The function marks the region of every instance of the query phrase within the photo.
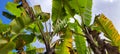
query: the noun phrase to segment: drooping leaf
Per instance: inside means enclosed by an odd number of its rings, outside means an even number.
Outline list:
[[[71,5],[72,9],[76,9],[75,10],[81,17],[83,22],[82,25],[84,22],[85,25],[89,25],[91,21],[91,14],[92,4],[92,0],[83,0],[85,1],[81,0],[71,0],[69,4]]]
[[[96,24],[95,25],[99,27],[101,27],[99,28],[103,31],[101,32],[104,32],[105,36],[106,37],[111,40],[112,44],[116,46],[119,46],[120,48],[120,36],[118,32],[115,28],[113,24],[112,25],[112,21],[107,18],[104,14],[101,14],[100,16],[95,19]]]
[[[22,12],[24,11],[20,9],[22,8],[17,8],[18,5],[20,5],[12,2],[8,2],[6,6],[6,9],[11,13],[17,17],[20,17]]]
[[[68,29],[66,29],[65,33],[62,38],[62,41],[60,45],[56,47],[57,49],[56,54],[70,54],[70,52],[72,49],[72,40],[73,42],[72,37],[72,32]]]
[[[6,44],[1,48],[0,49],[0,54],[8,54],[8,52],[15,48],[15,43],[14,42],[10,42]]]

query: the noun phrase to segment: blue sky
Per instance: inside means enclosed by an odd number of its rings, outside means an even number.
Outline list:
[[[3,22],[3,23],[7,24],[11,21],[10,20],[6,18],[2,15],[2,11],[7,11],[5,8],[5,6],[8,1],[11,2],[14,0],[0,0],[0,18]]]

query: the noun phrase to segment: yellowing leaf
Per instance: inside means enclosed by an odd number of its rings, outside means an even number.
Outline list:
[[[73,42],[72,37],[72,32],[71,31],[67,29],[65,32],[65,35],[63,35],[63,39],[62,43],[58,46],[57,45],[57,49],[56,54],[70,54],[70,50],[72,49],[72,40]]]
[[[120,36],[118,32],[115,28],[113,24],[112,25],[112,21],[111,21],[103,14],[101,14],[100,17],[96,18],[96,22],[98,26],[100,26],[101,29],[103,33],[104,31],[105,36],[109,39],[111,40],[113,45],[118,46],[120,47]]]
[[[86,42],[85,37],[82,36],[83,33],[81,28],[79,27],[77,22],[75,20],[75,23],[69,23],[69,27],[70,27],[72,31],[73,29],[73,35],[74,33],[73,37],[74,36],[75,45],[77,53],[78,54],[86,54],[87,52]]]

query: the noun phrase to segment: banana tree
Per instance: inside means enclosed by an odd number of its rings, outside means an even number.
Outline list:
[[[91,17],[92,11],[91,13],[92,5],[92,0],[52,0],[52,13],[47,13],[42,11],[40,5],[35,5],[34,7],[30,7],[26,0],[14,0],[14,2],[8,2],[5,8],[10,12],[7,12],[3,11],[3,15],[9,19],[11,20],[10,24],[3,24],[1,20],[0,23],[0,53],[3,54],[35,54],[39,53],[46,54],[93,54],[91,53],[98,54],[119,54],[120,44],[120,38],[119,34],[115,28],[110,20],[103,14],[102,14],[95,16],[94,22],[92,24],[91,21]],[[38,40],[45,45],[45,48],[37,48],[32,45],[32,43],[36,42],[36,40]],[[104,33],[104,35],[102,35],[108,39],[101,39],[100,33]],[[52,40],[53,40],[55,36],[59,37],[60,38],[53,42]],[[50,18],[52,23],[53,24],[47,25],[47,24],[48,19],[50,22]],[[74,20],[74,22],[70,22],[70,18]],[[81,16],[79,17],[75,17],[75,15]],[[81,19],[81,23],[79,20],[77,19]],[[50,29],[47,28],[51,27],[50,28]],[[15,51],[17,52],[14,52]]]

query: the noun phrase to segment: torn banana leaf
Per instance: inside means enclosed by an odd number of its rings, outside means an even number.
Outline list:
[[[120,36],[118,32],[114,26],[111,20],[108,19],[104,14],[100,14],[100,16],[96,18],[95,19],[96,24],[95,25],[101,28],[99,29],[105,34],[105,38],[106,37],[111,40],[111,41],[113,45],[118,46],[120,47]]]

